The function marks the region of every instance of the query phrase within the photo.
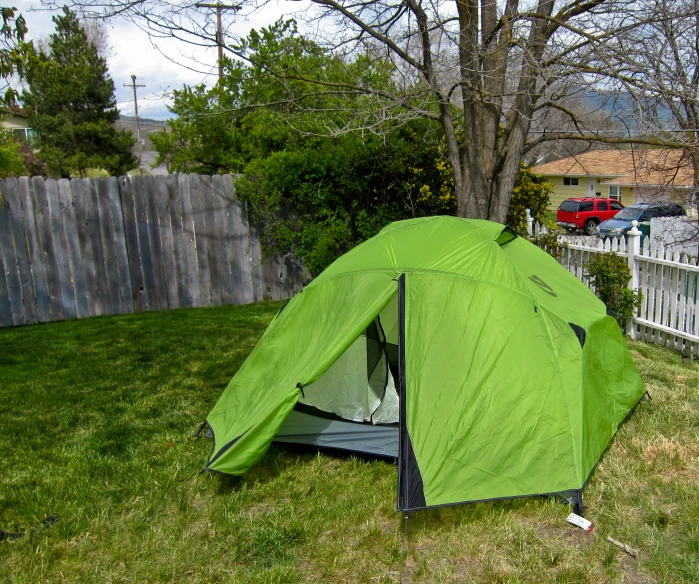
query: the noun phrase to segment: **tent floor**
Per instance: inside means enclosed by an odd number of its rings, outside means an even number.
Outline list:
[[[274,439],[274,442],[293,443],[360,452],[394,458],[398,458],[399,436],[399,430],[398,425],[373,425],[369,423],[359,423],[323,418],[293,410]]]

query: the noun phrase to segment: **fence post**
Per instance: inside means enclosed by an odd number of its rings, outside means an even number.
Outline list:
[[[627,233],[627,250],[628,266],[631,272],[631,278],[627,287],[635,292],[639,289],[639,262],[638,257],[640,254],[640,241],[642,234],[638,229],[638,221],[633,220],[632,227]],[[632,339],[636,337],[635,325],[632,316],[627,320],[627,330],[629,335]]]
[[[531,216],[530,209],[526,209],[527,233],[528,232],[529,237],[531,237],[534,235],[533,230],[533,217]]]

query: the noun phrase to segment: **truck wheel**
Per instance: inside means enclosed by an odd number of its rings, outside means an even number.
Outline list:
[[[587,235],[595,235],[597,226],[597,222],[593,219],[590,219],[585,222],[584,227],[584,233]]]

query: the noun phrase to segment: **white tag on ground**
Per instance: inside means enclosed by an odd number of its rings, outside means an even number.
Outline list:
[[[579,527],[584,530],[590,532],[594,525],[594,523],[572,512],[567,518],[568,522]]]

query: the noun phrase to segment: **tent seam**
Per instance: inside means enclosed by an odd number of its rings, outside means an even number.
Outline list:
[[[401,274],[407,274],[411,273],[420,274],[435,274],[464,279],[492,286],[513,292],[536,302],[536,298],[529,288],[526,284],[527,293],[515,289],[495,282],[490,282],[473,277],[440,270],[435,270],[424,268],[419,268],[403,269],[397,268],[397,277],[393,278],[396,281]],[[377,273],[389,275],[387,268],[373,268],[364,270],[355,270],[336,275],[312,282],[308,287],[316,285],[319,286],[325,282],[329,282],[335,279],[355,274],[368,273]],[[518,276],[522,278],[521,274],[517,271]],[[505,258],[511,263],[510,258]]]

